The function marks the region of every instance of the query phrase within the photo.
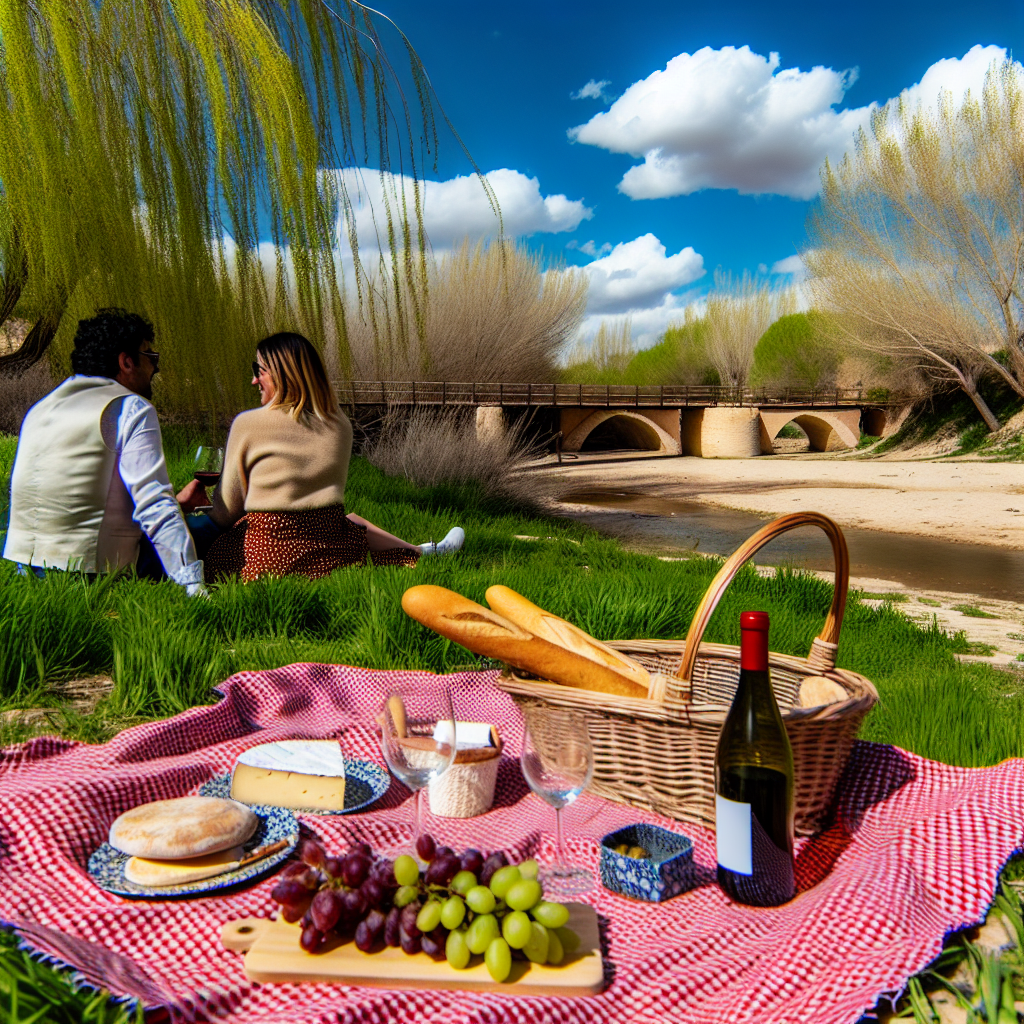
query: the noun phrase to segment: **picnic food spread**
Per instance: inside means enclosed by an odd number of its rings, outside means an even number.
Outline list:
[[[110,826],[109,842],[112,847],[134,857],[171,861],[190,859],[231,849],[244,843],[256,832],[260,820],[251,809],[232,800],[212,797],[187,796],[143,804],[121,814]]]
[[[245,803],[270,805],[294,809],[343,810],[345,806],[345,768],[344,757],[336,740],[286,740],[252,747],[240,754],[234,767],[230,790],[232,799]]]
[[[307,840],[300,848],[301,860],[288,866],[271,894],[286,922],[302,922],[299,946],[309,954],[323,953],[337,940],[352,940],[363,954],[399,946],[407,956],[423,952],[434,960],[444,960],[457,971],[468,969],[474,956],[481,956],[494,983],[506,982],[512,971],[513,956],[520,955],[536,965],[558,965],[579,946],[579,935],[566,927],[570,914],[567,906],[544,899],[536,861],[528,860],[515,867],[500,850],[486,858],[474,848],[457,855],[450,847],[437,847],[430,835],[420,835],[415,852],[427,864],[424,871],[414,857],[402,854],[393,861],[375,857],[367,843],[355,843],[344,857],[328,856],[319,844]]]

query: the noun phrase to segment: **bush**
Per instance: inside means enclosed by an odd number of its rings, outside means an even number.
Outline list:
[[[485,411],[494,414],[494,420],[478,422],[472,411],[454,410],[435,411],[417,407],[412,413],[392,412],[387,415],[379,434],[364,445],[362,455],[389,477],[403,477],[418,487],[435,487],[446,484],[473,483],[482,488],[484,494],[516,504],[529,506],[537,502],[536,480],[520,472],[537,453],[525,434],[526,419],[506,427],[500,407]]]
[[[782,317],[770,326],[757,343],[750,380],[752,386],[808,388],[834,387],[841,356],[837,347],[824,336],[817,314],[811,311],[792,314]]]

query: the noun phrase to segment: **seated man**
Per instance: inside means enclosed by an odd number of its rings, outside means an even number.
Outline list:
[[[169,482],[156,410],[150,402],[151,381],[158,368],[158,354],[152,349],[153,327],[139,315],[109,308],[79,323],[71,359],[74,373],[28,411],[22,425],[11,480],[10,520],[3,556],[40,573],[45,568],[97,573],[137,564],[143,530],[169,578],[185,587],[190,595],[204,594],[203,563],[199,561],[181,509],[205,503],[205,493],[197,484],[182,491],[180,505]]]

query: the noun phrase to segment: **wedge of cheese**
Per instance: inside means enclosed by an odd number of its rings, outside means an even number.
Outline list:
[[[230,869],[244,855],[243,846],[200,857],[180,860],[154,860],[137,857],[130,857],[124,867],[125,878],[133,883],[151,887],[163,887],[184,884],[216,876]]]
[[[287,740],[257,746],[243,752],[237,760],[232,777],[231,798],[244,803],[274,806],[300,810],[339,811],[345,807],[345,774],[344,759],[337,740]]]

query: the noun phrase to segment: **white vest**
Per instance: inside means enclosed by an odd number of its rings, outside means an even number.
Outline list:
[[[76,376],[69,378],[31,408],[23,421],[11,481],[10,520],[3,557],[28,565],[99,573],[137,562],[141,529],[133,520],[134,503],[117,469],[117,451],[107,446],[100,429],[103,412],[111,402],[134,393],[107,377]]]

